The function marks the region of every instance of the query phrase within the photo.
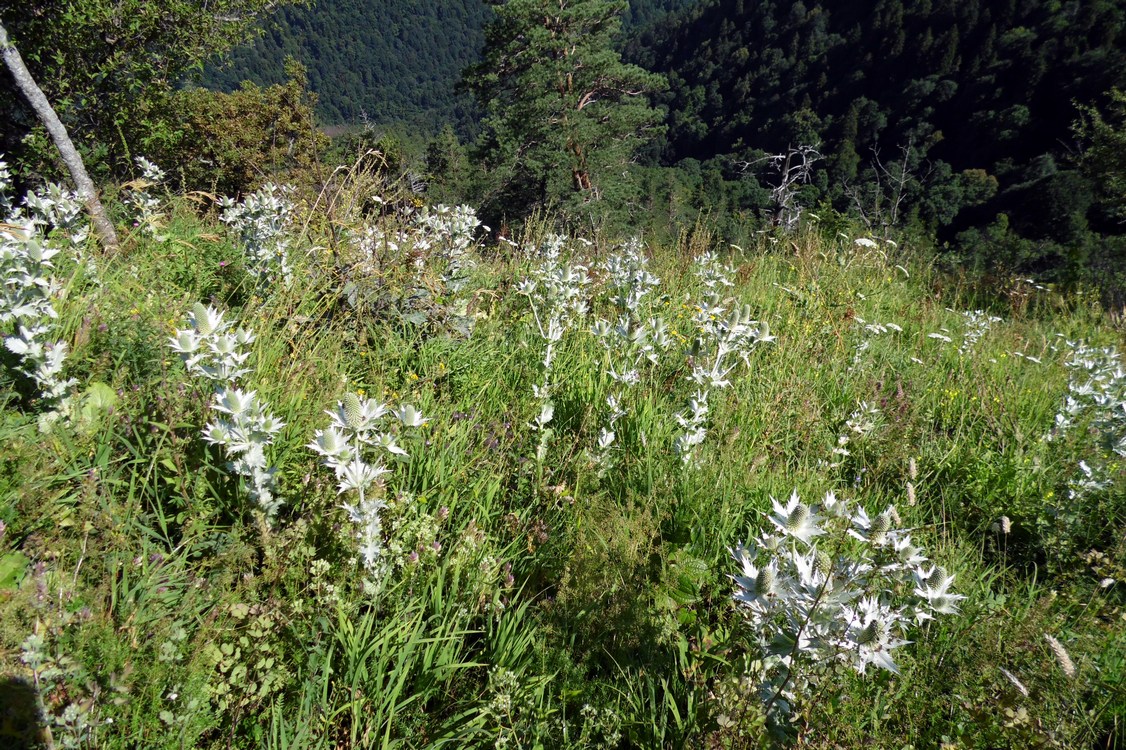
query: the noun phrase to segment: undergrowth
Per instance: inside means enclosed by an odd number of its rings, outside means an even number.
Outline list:
[[[76,407],[49,424],[40,418],[55,402],[37,395],[9,351],[0,371],[6,396],[0,427],[0,738],[9,746],[134,748],[537,747],[1117,747],[1124,711],[1126,524],[1120,359],[1107,349],[1101,371],[1073,362],[1121,343],[1123,334],[1083,299],[1019,283],[1003,293],[949,280],[907,248],[810,227],[746,250],[721,247],[698,230],[674,246],[553,235],[546,221],[531,221],[517,240],[490,244],[470,212],[386,202],[358,179],[319,197],[268,191],[251,207],[204,208],[174,196],[141,195],[142,219],[121,256],[55,255],[52,335],[65,342]],[[241,341],[239,392],[270,406],[272,443],[241,442],[239,411],[207,378],[193,377],[169,343],[209,309],[254,335]],[[924,548],[930,572],[907,551],[895,576],[857,572],[884,559],[859,547],[820,568],[824,509],[792,503],[831,494],[851,505],[838,539]],[[767,532],[814,545],[801,595],[731,557]],[[953,595],[943,617],[880,609],[861,601],[934,600]],[[788,619],[776,632],[747,606],[778,596]],[[810,611],[827,620],[816,649],[808,643]],[[269,446],[255,475],[239,458]],[[799,655],[815,676],[795,689]],[[255,220],[269,232],[223,225]],[[24,241],[4,227],[3,243]]]

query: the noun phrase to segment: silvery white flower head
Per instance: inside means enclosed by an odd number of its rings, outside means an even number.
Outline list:
[[[771,498],[775,514],[769,519],[782,533],[800,540],[806,544],[810,544],[810,540],[814,537],[825,533],[817,524],[821,519],[812,513],[810,507],[801,502],[796,489],[787,504],[783,505],[775,499]]]
[[[849,502],[844,499],[838,499],[834,491],[830,490],[826,493],[821,505],[829,515],[836,518],[841,518],[846,517],[849,513]]]
[[[892,547],[899,564],[908,567],[916,568],[926,562],[927,558],[921,554],[921,550],[912,544],[910,534],[892,542]]]
[[[340,428],[333,425],[325,429],[315,431],[314,441],[307,445],[313,451],[324,457],[338,460],[342,463],[346,463],[351,459],[352,449]]]
[[[612,329],[611,324],[607,321],[603,319],[597,319],[591,327],[591,333],[598,338],[601,339],[608,337]]]
[[[334,410],[325,411],[332,419],[333,425],[347,433],[364,434],[374,429],[379,422],[390,410],[386,405],[373,399],[362,398],[351,392],[347,392]]]
[[[858,507],[852,517],[853,528],[848,531],[851,536],[876,546],[882,546],[893,542],[900,537],[898,533],[892,530],[892,524],[894,517],[894,507],[890,507],[874,517],[869,517],[866,510],[862,507]]]
[[[864,674],[869,663],[897,674],[899,670],[889,652],[910,642],[896,637],[893,632],[901,626],[902,619],[899,613],[891,610],[874,597],[866,597],[855,610],[850,610],[848,636],[854,648],[854,666],[859,673]]]
[[[429,422],[430,418],[424,418],[420,412],[413,406],[408,404],[402,404],[394,412],[395,418],[399,420],[404,427],[419,427]]]
[[[941,614],[955,614],[959,612],[958,602],[965,599],[964,595],[950,593],[949,588],[954,579],[954,575],[950,575],[940,566],[933,566],[929,569],[919,568],[914,572],[917,584],[914,594],[926,601],[932,611]]]
[[[389,470],[381,466],[368,464],[358,457],[353,457],[350,461],[337,467],[338,482],[338,495],[355,490],[365,490],[378,480],[383,475],[389,473]]]
[[[256,391],[245,392],[236,388],[222,390],[217,394],[213,407],[217,410],[230,415],[235,416],[253,411],[256,407]]]
[[[170,348],[177,353],[183,355],[191,355],[199,350],[201,341],[200,337],[194,329],[186,329],[178,331],[176,336],[170,337]]]
[[[189,313],[188,318],[190,324],[200,336],[207,337],[225,331],[230,324],[224,320],[223,313],[215,308],[197,303]]]
[[[219,421],[208,424],[203,433],[204,440],[212,445],[224,445],[228,443],[231,437],[228,423]]]
[[[763,617],[768,615],[775,604],[786,600],[786,590],[780,585],[777,560],[773,559],[764,566],[758,566],[753,562],[757,553],[740,545],[731,554],[742,566],[742,575],[732,576],[737,588],[734,599],[750,608],[755,617]]]
[[[387,433],[378,433],[373,441],[375,446],[379,447],[393,454],[403,456],[408,456],[407,452],[396,444],[394,435]]]

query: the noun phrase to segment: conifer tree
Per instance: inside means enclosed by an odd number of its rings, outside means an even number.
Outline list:
[[[663,78],[622,62],[613,44],[626,3],[609,0],[508,0],[497,7],[495,20],[487,27],[483,61],[465,72],[465,86],[478,97],[486,114],[485,133],[480,144],[488,176],[485,203],[494,206],[494,213],[523,214],[536,205],[552,204],[570,218],[601,212],[595,204],[600,199],[619,199],[628,182],[627,165],[647,139],[656,135],[661,115],[649,105],[647,94],[664,86]]]

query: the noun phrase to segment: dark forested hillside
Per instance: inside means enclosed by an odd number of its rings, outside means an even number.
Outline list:
[[[668,74],[674,85],[670,100],[674,113],[671,147],[674,157],[715,155],[752,147],[782,148],[789,142],[820,137],[825,143],[864,148],[877,142],[943,142],[934,154],[981,166],[1007,159],[1023,160],[1058,147],[1076,114],[1070,100],[1091,101],[1126,79],[1126,27],[1122,0],[1098,0],[1083,2],[948,0],[880,0],[873,5],[837,0],[819,2],[719,0],[689,15],[670,19],[663,29],[629,47],[634,60],[653,70]]]
[[[1073,158],[1080,147],[1072,131],[1079,114],[1076,103],[1102,105],[1110,88],[1126,85],[1126,3],[1121,0],[879,0],[871,4],[844,0],[718,0],[672,18],[630,42],[627,58],[670,79],[667,161],[723,155],[746,158],[758,149],[776,152],[800,144],[821,144],[822,192],[848,203],[843,187],[863,180],[877,149],[885,165],[902,157],[902,147],[911,146],[910,168],[929,176],[929,193],[919,209],[932,227],[952,226],[951,232],[1005,213],[1024,238],[1071,242],[1091,203],[1091,189],[1076,172]],[[957,212],[995,191],[995,197],[973,211]]]
[[[227,64],[211,66],[201,80],[207,86],[231,91],[246,79],[261,85],[285,81],[284,62],[290,55],[307,66],[311,89],[318,94],[320,115],[327,124],[348,124],[365,117],[375,123],[405,122],[435,133],[445,124],[453,124],[463,131],[471,116],[467,99],[454,93],[463,69],[478,60],[484,43],[483,29],[492,13],[486,0],[438,0],[422,3],[399,0],[318,0],[313,7],[284,8],[267,23],[266,33],[251,46],[234,51]],[[627,31],[655,24],[672,12],[697,4],[699,0],[632,0],[622,19]]]
[[[463,68],[478,58],[483,41],[483,28],[491,12],[484,0],[436,0],[422,4],[408,0],[323,0],[308,8],[285,8],[267,23],[266,33],[251,46],[234,52],[228,65],[207,70],[203,78],[204,85],[230,90],[246,79],[261,84],[284,81],[284,60],[291,55],[308,68],[310,86],[319,96],[319,114],[327,124],[353,123],[364,117],[376,123],[404,122],[436,131],[443,123],[465,121],[466,100],[455,95],[455,85]]]

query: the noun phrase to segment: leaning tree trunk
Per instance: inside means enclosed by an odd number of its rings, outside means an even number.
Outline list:
[[[5,27],[0,21],[0,52],[18,87],[49,133],[71,175],[79,196],[84,202],[93,224],[105,250],[109,252],[116,252],[119,246],[114,228],[108,218],[86,169],[65,128],[48,100],[29,72],[18,51],[8,38]]]

